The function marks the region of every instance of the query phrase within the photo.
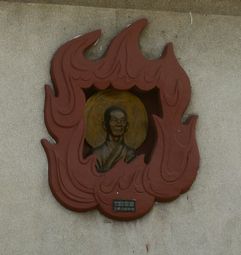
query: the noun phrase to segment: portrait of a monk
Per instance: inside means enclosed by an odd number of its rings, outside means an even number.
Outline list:
[[[112,168],[120,159],[127,163],[131,161],[135,156],[135,150],[125,144],[124,138],[124,134],[128,131],[128,122],[127,115],[125,111],[119,107],[115,106],[111,106],[104,112],[104,116],[103,127],[105,131],[106,135],[105,142],[99,146],[93,149],[93,153],[95,154],[97,159],[96,164],[96,168],[98,172],[106,172]]]

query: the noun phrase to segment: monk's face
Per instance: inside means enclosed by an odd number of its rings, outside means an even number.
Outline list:
[[[122,111],[118,110],[114,110],[110,112],[110,117],[108,125],[109,129],[109,131],[113,136],[118,137],[123,136],[126,131],[127,127],[127,121],[126,116]]]

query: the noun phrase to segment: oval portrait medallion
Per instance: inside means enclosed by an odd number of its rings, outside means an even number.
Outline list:
[[[85,107],[85,137],[88,144],[93,148],[92,152],[97,158],[96,167],[99,172],[105,172],[109,170],[120,160],[122,160],[128,163],[135,158],[135,151],[144,141],[147,135],[148,119],[145,107],[139,98],[130,92],[111,89],[106,89],[108,90],[100,91],[89,98]]]

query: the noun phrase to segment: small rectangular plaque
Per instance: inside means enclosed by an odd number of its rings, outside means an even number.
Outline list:
[[[117,212],[135,212],[136,210],[136,201],[134,200],[113,200],[113,210]]]

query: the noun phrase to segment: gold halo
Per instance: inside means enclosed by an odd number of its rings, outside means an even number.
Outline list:
[[[121,108],[127,113],[128,125],[128,131],[124,134],[125,143],[129,146],[134,149],[138,148],[144,141],[146,137],[147,132],[148,120],[147,114],[144,106],[140,99],[133,94],[129,92],[125,91],[121,91],[113,89],[109,89],[100,91],[89,98],[86,103],[85,108],[85,138],[88,143],[94,148],[104,143],[106,137],[106,133],[104,129],[103,130],[104,113],[106,109],[112,106],[116,106]]]

